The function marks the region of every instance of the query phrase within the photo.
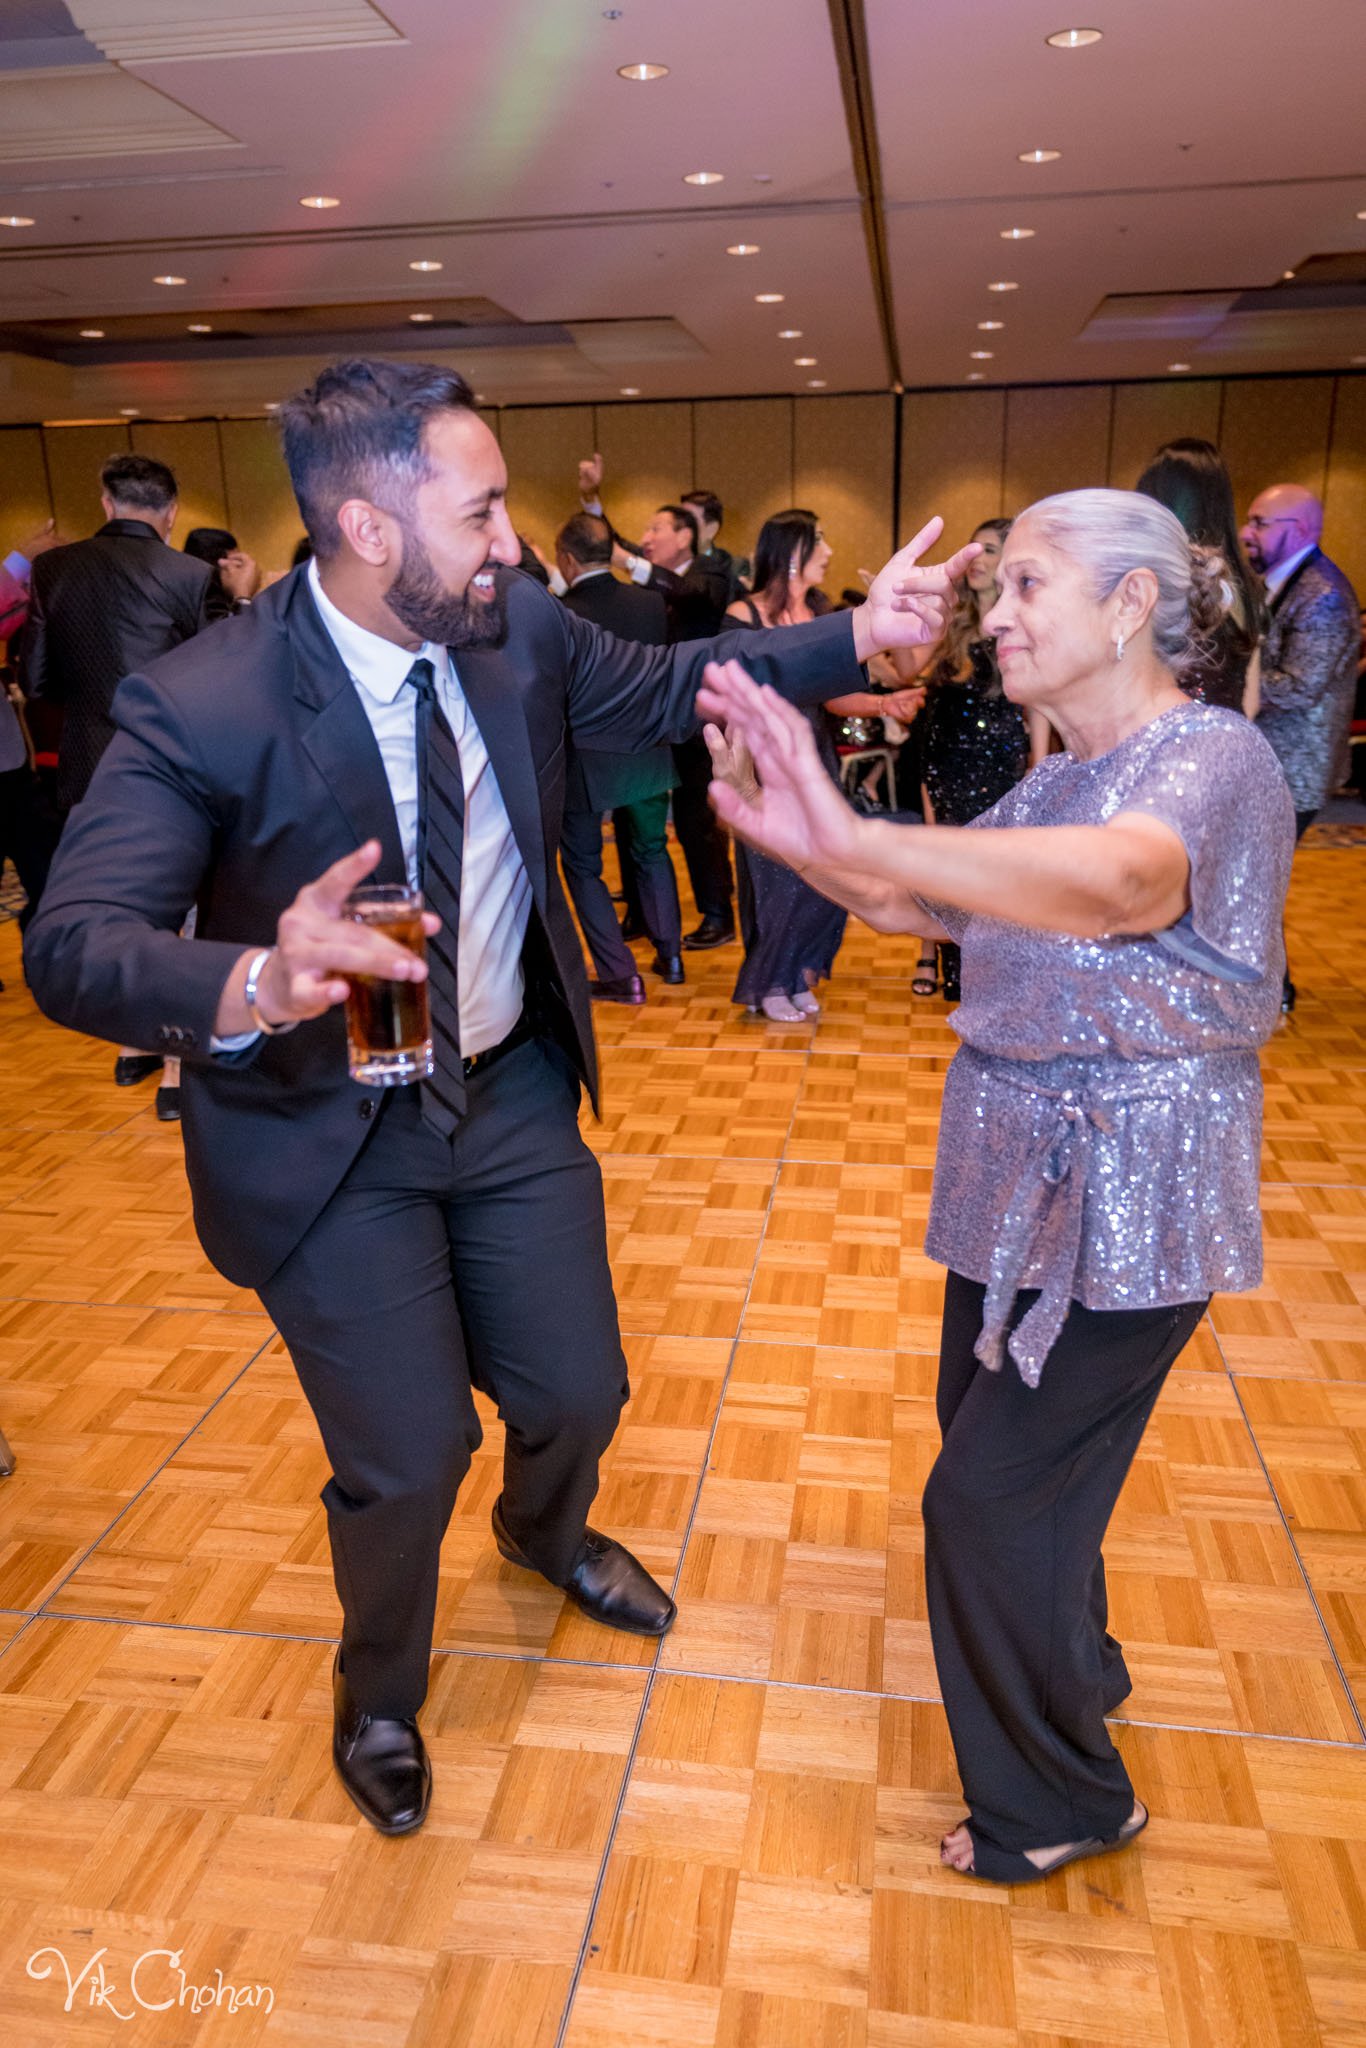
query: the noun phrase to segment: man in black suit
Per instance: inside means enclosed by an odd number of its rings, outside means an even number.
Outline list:
[[[672,749],[665,746],[622,755],[571,749],[560,851],[569,891],[593,959],[596,978],[589,986],[594,999],[636,1004],[645,1001],[645,988],[619,927],[603,877],[602,815],[612,810],[626,895],[656,947],[654,970],[670,985],[682,985],[681,916],[676,882],[667,844],[669,793],[676,781]],[[563,601],[578,616],[621,639],[648,646],[665,645],[668,639],[665,603],[657,593],[618,582],[611,572],[612,538],[605,520],[579,512],[556,535],[556,564],[567,588]]]
[[[556,869],[568,742],[618,752],[685,736],[708,658],[735,658],[800,702],[857,685],[859,660],[878,647],[936,636],[961,559],[921,572],[907,549],[875,581],[864,609],[767,635],[737,632],[712,645],[646,649],[600,634],[525,575],[497,573],[518,560],[501,454],[461,377],[439,366],[362,361],[336,365],[281,409],[285,456],[316,556],[224,626],[123,680],[113,710],[118,731],[66,833],[28,940],[33,991],[47,1015],[78,1030],[154,1043],[183,1056],[185,1156],[201,1243],[226,1276],[257,1291],[289,1348],[333,1466],[324,1494],[344,1627],[335,1672],[334,1761],[351,1798],[381,1831],[408,1832],[426,1817],[431,1775],[416,1719],[426,1689],[442,1535],[481,1432],[470,1387],[489,1390],[507,1427],[504,1485],[492,1524],[503,1557],[547,1577],[599,1621],[657,1637],[672,1623],[674,1603],[627,1551],[585,1523],[627,1388],[608,1262],[600,1173],[577,1128],[581,1085],[596,1097],[595,1053],[581,951]],[[374,1092],[349,1079],[341,1005],[352,974],[430,981],[433,1065],[420,1084]],[[345,914],[349,893],[365,879],[423,883],[429,963]],[[192,901],[200,910],[193,942],[175,936]]]
[[[100,471],[105,524],[88,539],[52,548],[33,563],[29,616],[22,643],[20,679],[26,697],[62,706],[56,789],[59,808],[64,814],[80,801],[115,730],[110,710],[119,680],[228,614],[239,591],[248,596],[256,565],[241,555],[217,577],[212,565],[168,547],[179,510],[175,475],[163,462],[127,452],[110,458]],[[178,1120],[178,1076],[173,1064],[131,1046],[122,1047],[115,1064],[115,1082],[126,1087],[160,1071],[157,1111],[162,1121]]]

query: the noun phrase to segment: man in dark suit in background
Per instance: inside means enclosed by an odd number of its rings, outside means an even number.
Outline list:
[[[20,679],[25,696],[62,707],[56,793],[63,814],[79,803],[115,730],[110,708],[120,680],[229,613],[239,589],[248,597],[256,566],[243,555],[218,578],[211,564],[168,547],[179,511],[175,474],[161,461],[128,453],[111,457],[100,472],[105,523],[92,537],[46,551],[33,563],[29,616],[21,644]],[[115,1062],[115,1082],[124,1087],[161,1072],[157,1109],[163,1121],[179,1117],[178,1076],[161,1057],[127,1046]]]
[[[672,748],[660,747],[623,755],[571,749],[560,851],[569,891],[593,959],[596,979],[589,984],[594,999],[636,1004],[645,1001],[645,988],[620,929],[602,874],[602,815],[611,809],[627,896],[656,947],[654,971],[673,986],[685,980],[680,952],[681,918],[676,882],[667,844],[668,795],[676,780]],[[567,589],[563,601],[575,614],[619,638],[643,645],[662,646],[668,639],[665,603],[657,593],[618,582],[611,572],[613,542],[606,520],[581,512],[570,519],[556,537],[556,562]]]
[[[1271,621],[1261,650],[1259,727],[1277,755],[1295,806],[1297,838],[1301,837],[1347,771],[1348,741],[1355,695],[1359,625],[1358,599],[1344,572],[1322,552],[1323,505],[1311,492],[1293,483],[1272,486],[1254,499],[1240,537],[1253,567],[1264,577]],[[1289,1012],[1295,1006],[1296,990],[1286,965],[1282,1007]]]
[[[698,513],[683,503],[658,508],[638,543],[627,544],[608,521],[614,544],[613,560],[638,584],[656,591],[666,600],[671,643],[709,638],[721,631],[726,608],[735,595],[733,565],[719,550],[703,555]],[[735,936],[734,892],[728,839],[711,810],[708,798],[711,776],[711,759],[699,735],[674,749],[678,780],[673,799],[674,821],[701,921],[681,942],[686,950],[705,950],[725,943]],[[604,466],[600,453],[579,463],[579,491],[584,508],[602,516],[601,494]]]
[[[439,366],[367,360],[336,365],[281,409],[285,456],[316,555],[234,619],[123,681],[113,710],[118,731],[64,836],[28,945],[33,990],[45,1013],[75,1029],[151,1042],[183,1055],[186,1164],[201,1243],[222,1273],[257,1292],[289,1349],[333,1466],[324,1492],[344,1633],[334,1672],[334,1761],[348,1794],[377,1828],[401,1834],[425,1819],[432,1779],[416,1718],[427,1687],[441,1540],[481,1431],[470,1388],[489,1390],[507,1428],[504,1484],[491,1520],[502,1556],[549,1579],[597,1621],[657,1637],[672,1623],[674,1602],[627,1550],[585,1523],[628,1387],[608,1262],[600,1171],[577,1130],[581,1084],[596,1098],[596,1060],[581,950],[557,872],[567,742],[618,752],[684,738],[709,658],[736,658],[798,702],[857,686],[860,661],[878,647],[936,637],[960,558],[922,572],[908,548],[875,580],[863,610],[768,634],[736,632],[713,644],[647,649],[600,634],[525,575],[496,573],[519,560],[501,454],[461,377]],[[433,1066],[421,1083],[374,1092],[349,1079],[342,1002],[355,974],[430,983]],[[423,884],[429,963],[345,914],[349,892],[364,880]],[[198,936],[175,936],[197,900]]]

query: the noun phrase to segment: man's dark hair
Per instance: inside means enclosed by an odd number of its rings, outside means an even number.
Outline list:
[[[702,489],[694,489],[683,495],[683,505],[696,509],[704,523],[719,529],[723,523],[723,502],[712,492]]]
[[[323,561],[333,558],[341,545],[337,514],[348,498],[361,497],[396,515],[410,515],[415,491],[432,474],[424,443],[428,421],[446,410],[475,410],[471,388],[457,372],[437,365],[360,358],[328,366],[312,386],[281,403],[278,416],[286,465],[314,553]]]
[[[129,453],[110,456],[101,469],[101,488],[115,505],[131,510],[163,513],[179,497],[175,475],[167,465],[152,458]]]
[[[700,553],[700,530],[695,513],[682,505],[674,504],[665,504],[657,509],[668,516],[676,529],[686,527],[691,535],[691,550],[694,556]]]
[[[216,567],[224,556],[237,550],[239,542],[229,530],[206,527],[199,527],[187,534],[182,545],[182,552]]]
[[[568,519],[556,535],[555,548],[585,566],[611,565],[613,546],[610,526],[603,517],[580,511]]]

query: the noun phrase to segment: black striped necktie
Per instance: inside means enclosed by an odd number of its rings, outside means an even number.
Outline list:
[[[448,1137],[453,1133],[465,1109],[465,1079],[459,1043],[458,950],[461,869],[465,817],[463,780],[458,745],[437,698],[433,662],[422,657],[413,663],[406,680],[416,691],[416,764],[419,794],[418,873],[427,908],[442,918],[441,930],[427,941],[433,1072],[420,1086],[421,1116]]]

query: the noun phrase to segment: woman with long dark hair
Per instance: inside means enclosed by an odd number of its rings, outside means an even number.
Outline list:
[[[1180,437],[1160,446],[1135,488],[1173,511],[1191,540],[1218,553],[1228,567],[1234,595],[1233,608],[1203,650],[1191,687],[1200,700],[1256,717],[1259,699],[1260,643],[1265,627],[1265,601],[1258,579],[1250,566],[1239,538],[1232,482],[1222,457],[1213,443],[1194,437]]]
[[[803,1022],[820,1012],[814,986],[830,974],[846,923],[846,913],[809,888],[790,869],[737,842],[736,857],[740,922],[745,951],[733,999],[774,1022]],[[753,594],[730,605],[726,617],[758,629],[805,622],[832,609],[819,585],[833,554],[813,511],[796,507],[766,520],[755,548]],[[910,688],[884,695],[858,691],[830,701],[823,709],[843,716],[879,716],[885,712],[909,722],[920,704],[920,691]],[[821,707],[805,712],[821,759],[832,780],[839,782],[839,759]]]
[[[971,537],[981,551],[967,568],[954,611],[932,667],[921,732],[923,812],[927,824],[965,825],[995,804],[1047,750],[1047,723],[1031,715],[1030,720],[1003,692],[993,642],[982,622],[999,597],[998,569],[1012,520],[995,517],[980,522]],[[934,994],[941,968],[945,998],[954,1003],[960,999],[959,947],[946,943],[937,948],[924,944],[912,986],[915,995]]]

